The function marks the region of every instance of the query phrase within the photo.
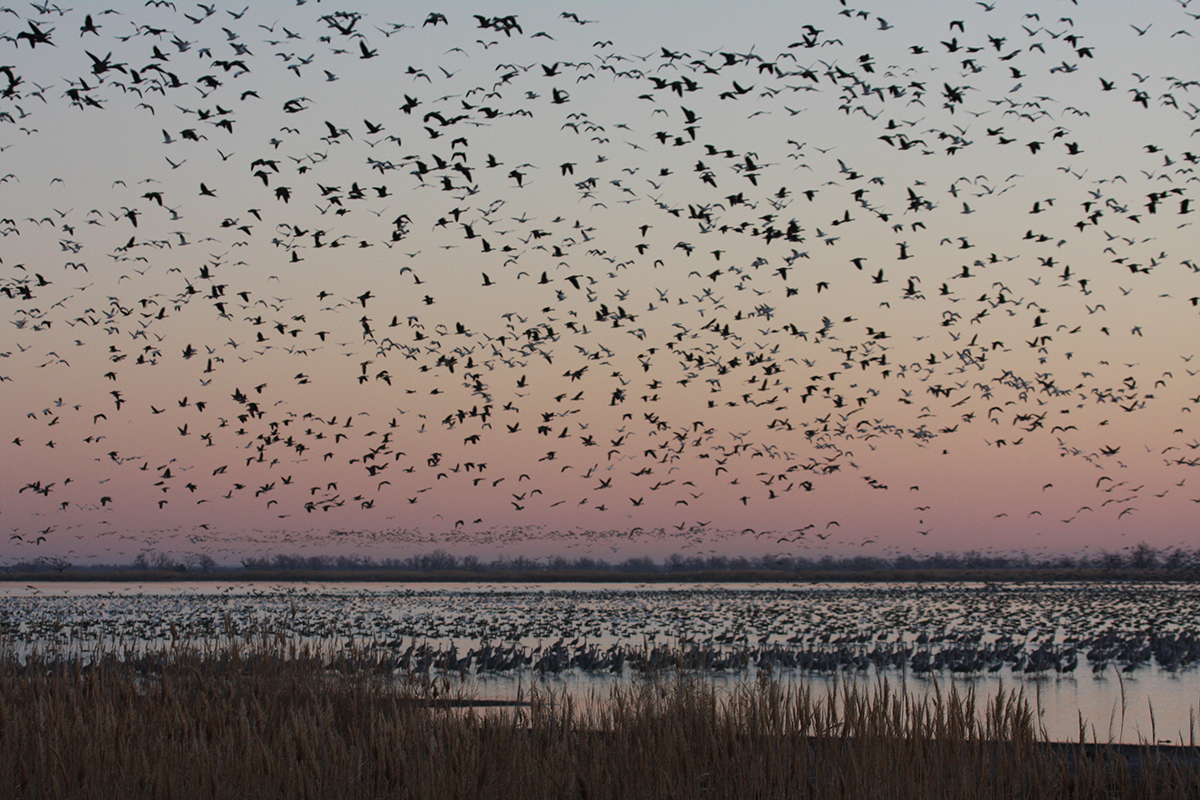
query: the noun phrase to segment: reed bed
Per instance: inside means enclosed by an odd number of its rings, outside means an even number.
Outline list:
[[[280,636],[260,635],[201,646],[176,644],[149,653],[116,648],[82,657],[52,652],[17,652],[0,646],[0,796],[7,798],[473,798],[981,798],[1197,797],[1200,783],[1194,759],[1164,759],[1144,747],[1139,769],[1106,747],[1049,747],[1039,738],[1036,715],[1020,692],[1005,693],[981,706],[970,692],[908,696],[882,683],[867,691],[846,683],[826,693],[779,682],[766,675],[723,689],[701,675],[673,674],[629,682],[581,700],[559,692],[531,691],[524,706],[483,710],[463,705],[465,685],[448,678],[387,673],[363,651],[349,645],[307,645]]]

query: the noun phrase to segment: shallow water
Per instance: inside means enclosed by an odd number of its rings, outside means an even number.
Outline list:
[[[1200,586],[1172,584],[942,584],[750,585],[640,584],[293,584],[182,582],[135,584],[56,583],[0,586],[0,635],[20,647],[55,646],[85,652],[99,642],[144,645],[207,639],[269,627],[306,638],[362,644],[397,653],[416,644],[463,656],[483,643],[528,653],[604,651],[615,646],[643,652],[668,645],[718,653],[749,652],[754,663],[763,652],[864,654],[898,649],[986,651],[1003,645],[1026,654],[1039,650],[1061,656],[1058,668],[1026,673],[1009,661],[955,676],[947,667],[920,674],[906,665],[884,668],[861,661],[824,670],[772,668],[783,679],[827,687],[842,679],[873,684],[881,679],[914,693],[973,688],[979,699],[1016,688],[1039,710],[1046,736],[1054,740],[1078,740],[1082,720],[1088,740],[1191,742],[1193,720],[1200,709],[1200,671],[1190,662],[1164,666],[1152,657],[1134,664],[1113,657],[1096,675],[1087,656],[1103,633],[1120,642],[1147,642],[1150,635],[1187,636],[1200,633]],[[569,668],[557,674],[525,667],[504,673],[470,671],[469,681],[483,696],[508,698],[535,683],[581,697],[632,677],[628,666],[614,674]],[[756,666],[711,676],[725,686],[755,676]],[[1067,654],[1077,653],[1077,665],[1069,670]]]

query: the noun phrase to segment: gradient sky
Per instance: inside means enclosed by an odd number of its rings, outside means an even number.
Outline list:
[[[1075,552],[1197,545],[1198,459],[1200,241],[1194,229],[1200,93],[1196,14],[1184,3],[993,2],[738,4],[579,3],[570,15],[553,3],[459,4],[409,11],[389,3],[113,4],[111,13],[25,3],[0,15],[0,306],[7,321],[0,345],[0,564],[43,557],[110,564],[147,549],[233,561],[246,554],[316,552],[393,556],[437,548],[482,555],[872,554],[979,551]]]

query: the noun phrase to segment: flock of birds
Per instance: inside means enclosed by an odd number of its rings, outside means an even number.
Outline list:
[[[1048,460],[1067,477],[1039,483],[1045,507],[1015,508],[977,488],[979,521],[1058,533],[1077,519],[1107,533],[1191,510],[1200,445],[1189,415],[1200,399],[1193,354],[1200,261],[1193,230],[1199,112],[1190,0],[1161,4],[1154,23],[1107,30],[1072,4],[963,3],[953,19],[897,20],[835,0],[787,13],[751,47],[667,43],[636,53],[615,39],[643,35],[571,12],[540,18],[424,13],[385,23],[379,12],[153,1],[104,11],[46,2],[0,9],[0,406],[4,421],[0,502],[8,557],[108,558],[153,547],[200,551],[227,560],[249,549],[321,542],[339,547],[426,543],[510,547],[537,537],[599,552],[635,540],[709,548],[721,532],[782,551],[836,545],[956,548],[956,530],[905,465],[942,456],[965,471],[994,459],[1002,472]],[[887,534],[853,514],[888,507]]]
[[[212,588],[205,591],[10,593],[0,613],[0,634],[18,656],[27,646],[87,660],[107,656],[135,659],[166,644],[201,643],[267,631],[300,641],[345,644],[346,655],[369,661],[345,666],[422,674],[503,675],[572,673],[617,676],[682,668],[712,674],[768,670],[816,674],[907,672],[913,675],[1067,675],[1088,670],[1097,678],[1118,669],[1126,675],[1151,666],[1172,674],[1200,664],[1200,638],[1195,633],[1196,593],[1192,587],[1123,585],[1025,586],[1008,584],[981,588],[965,585],[930,588],[917,585],[762,588],[664,588],[467,590],[325,587]]]

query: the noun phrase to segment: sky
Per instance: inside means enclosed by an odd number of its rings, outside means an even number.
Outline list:
[[[1195,548],[1198,513],[1200,238],[1195,233],[1200,15],[1185,2],[832,2],[633,4],[447,3],[427,10],[387,3],[115,4],[106,11],[24,3],[0,11],[0,361],[0,564],[41,559],[113,564],[148,550],[233,563],[246,556],[299,552],[391,557],[433,550],[494,556],[873,555],[945,552],[1100,553],[1138,545]]]

